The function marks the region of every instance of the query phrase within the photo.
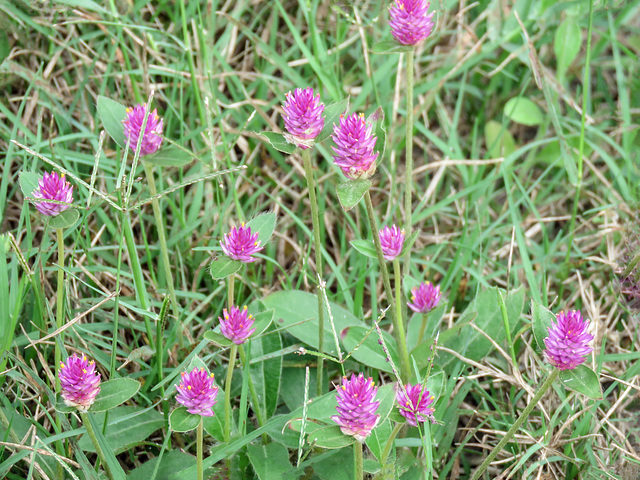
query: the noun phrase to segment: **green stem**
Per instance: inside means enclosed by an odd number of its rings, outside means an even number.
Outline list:
[[[203,475],[203,421],[202,416],[197,428],[197,480],[203,480],[204,476]]]
[[[424,337],[424,334],[426,330],[427,321],[429,316],[425,313],[422,314],[422,319],[419,331],[418,338],[416,345],[420,345]]]
[[[59,228],[56,231],[57,236],[58,256],[57,298],[56,315],[56,330],[61,328],[64,324],[64,253],[64,242],[63,229]],[[61,388],[61,384],[59,376],[59,370],[62,357],[61,347],[64,348],[64,332],[60,332],[54,343],[55,371],[55,382],[56,392],[60,392]],[[61,440],[56,443],[56,450],[59,455],[64,455],[64,446]],[[56,421],[57,433],[61,433],[61,419],[59,415],[56,415]],[[62,464],[58,463],[57,471],[59,478],[63,478],[64,474]]]
[[[234,305],[234,275],[232,274],[228,276],[228,288],[227,297],[228,295],[227,308],[230,315],[231,313],[231,309]]]
[[[539,389],[531,401],[527,405],[523,412],[518,417],[514,424],[475,472],[471,479],[472,480],[478,480],[497,455],[520,428],[542,397],[551,386],[560,373],[558,369],[554,369],[551,374]]]
[[[363,447],[361,442],[357,441],[353,444],[354,446],[354,480],[363,480],[363,474],[364,476],[363,467]]]
[[[396,316],[395,314],[396,323],[394,326],[394,331],[397,331],[396,337],[398,344],[401,362],[401,374],[403,382],[409,381],[411,371],[408,351],[406,343],[406,337],[402,312],[402,294],[401,269],[399,259],[393,259],[394,277],[394,282],[396,305]]]
[[[407,88],[406,97],[406,157],[405,180],[405,223],[404,227],[406,238],[411,237],[412,227],[412,193],[413,187],[412,183],[413,175],[413,100],[414,74],[414,51],[413,49],[406,53],[406,84]],[[404,274],[408,275],[410,271],[410,249],[407,249],[404,260]]]
[[[318,347],[320,355],[324,353],[324,311],[322,299],[320,293],[320,284],[323,271],[321,245],[318,202],[316,195],[314,173],[312,169],[310,151],[306,148],[302,153],[306,177],[312,216],[312,223],[314,239],[314,247],[317,278],[318,286],[316,291],[318,304]],[[324,358],[318,356],[317,373],[317,397],[323,394],[323,374]]]
[[[86,412],[79,412],[83,423],[100,459],[108,479],[113,480],[114,478],[112,473],[107,462],[104,454],[98,441],[90,421]]]
[[[387,459],[395,440],[397,435],[405,424],[403,423],[396,423],[396,424],[387,441],[383,451],[380,458],[380,462],[383,466],[387,463]]]
[[[258,423],[260,427],[264,427],[266,423],[265,420],[264,412],[262,411],[256,389],[251,376],[249,373],[248,382],[249,388],[252,401],[252,405],[256,415]],[[250,372],[249,368],[248,361],[246,354],[242,345],[239,345],[238,349],[243,368],[245,368],[247,372]],[[265,444],[269,442],[268,436],[265,431],[262,435],[262,439]]]
[[[234,344],[231,347],[228,367],[225,385],[225,414],[224,437],[225,442],[228,443],[230,439],[231,419],[231,406],[230,402],[231,392],[231,387],[235,362],[238,348],[238,345]]]

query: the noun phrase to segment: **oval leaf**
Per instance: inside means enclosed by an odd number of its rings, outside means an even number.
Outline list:
[[[570,65],[575,59],[580,51],[581,45],[581,29],[573,17],[567,17],[558,27],[555,34],[554,43],[554,52],[556,57],[558,78],[563,79]]]
[[[325,121],[323,129],[316,139],[316,143],[320,143],[330,136],[333,132],[333,128],[334,124],[339,123],[339,119],[342,114],[346,113],[349,107],[349,97],[346,98],[325,107],[324,114]]]
[[[349,351],[356,360],[367,366],[391,373],[392,369],[390,364],[387,360],[382,346],[379,342],[378,333],[374,330],[370,332],[371,328],[360,326],[348,327],[348,331],[343,340],[343,346]],[[400,363],[395,341],[392,336],[385,331],[382,331],[384,341],[392,359],[397,369]],[[364,336],[369,332],[368,336]]]
[[[493,158],[506,157],[516,150],[516,143],[511,133],[498,122],[491,119],[485,126],[484,130],[486,147],[489,158]]]
[[[185,165],[189,163],[194,159],[191,153],[175,145],[170,145],[153,154],[144,156],[144,161],[157,166],[172,166],[177,167]]]
[[[195,429],[198,425],[202,417],[199,415],[195,415],[188,412],[186,407],[182,406],[172,411],[169,417],[169,421],[170,429],[175,432],[187,432]]]
[[[72,208],[64,211],[57,215],[50,218],[49,226],[53,228],[60,229],[68,228],[74,225],[79,217],[79,213],[77,209]]]
[[[533,126],[540,125],[544,120],[543,115],[538,106],[532,101],[523,97],[517,97],[511,99],[505,104],[504,111],[505,116],[514,122],[529,126]]]
[[[343,434],[338,426],[330,426],[316,430],[308,436],[308,441],[310,445],[330,449],[337,449],[346,447],[354,443],[355,441],[354,437],[345,435]]]
[[[367,240],[352,240],[350,243],[357,251],[368,257],[377,259],[377,253],[374,245],[371,241]]]
[[[288,142],[283,134],[272,132],[266,131],[268,132],[262,132],[257,134],[265,138],[272,147],[279,151],[290,155],[295,151],[297,147],[293,144]]]
[[[20,187],[24,196],[27,197],[33,198],[33,192],[38,188],[39,180],[43,177],[35,172],[28,172],[22,171],[19,176],[19,181]]]
[[[126,140],[124,132],[123,120],[126,118],[126,107],[118,102],[103,96],[98,96],[97,105],[98,113],[105,129],[110,136],[120,147],[125,148]]]
[[[105,411],[118,406],[128,400],[136,394],[140,388],[140,383],[134,379],[128,378],[117,378],[100,384],[101,389],[94,403],[90,408],[90,412],[98,412]]]
[[[274,231],[276,223],[276,215],[272,212],[266,212],[268,213],[263,213],[256,216],[247,222],[246,225],[251,228],[252,233],[258,233],[258,240],[260,245],[264,245],[268,242]]]
[[[598,377],[594,371],[584,365],[579,365],[578,367],[572,370],[564,370],[560,372],[560,378],[563,384],[568,388],[576,392],[580,393],[593,399],[599,400],[603,398],[602,392]]]
[[[347,211],[355,207],[365,194],[372,186],[372,182],[368,180],[352,180],[337,185],[336,190],[338,198],[343,209]]]
[[[243,263],[225,256],[224,256],[212,261],[210,270],[211,276],[215,279],[222,279],[227,277],[232,274],[236,273],[242,267]]]
[[[414,49],[414,46],[403,45],[394,40],[386,40],[377,43],[373,46],[371,52],[375,54],[390,54],[403,53],[408,52]]]
[[[548,331],[552,324],[556,320],[556,316],[551,311],[532,300],[531,303],[532,325],[534,335],[539,351],[543,351],[546,347],[544,341],[549,335]]]

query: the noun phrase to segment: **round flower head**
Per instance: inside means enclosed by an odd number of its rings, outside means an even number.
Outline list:
[[[188,412],[192,414],[204,416],[214,416],[213,407],[217,401],[218,387],[214,385],[214,373],[209,374],[203,367],[199,368],[195,367],[191,372],[181,372],[181,382],[175,387],[178,392],[176,399],[181,405],[186,406]]]
[[[334,123],[334,131],[332,138],[335,144],[332,148],[334,152],[334,163],[342,169],[344,175],[348,178],[354,180],[362,178],[366,179],[375,173],[378,153],[373,151],[378,137],[372,135],[372,125],[366,122],[363,114],[354,113],[347,116],[341,115],[338,127]]]
[[[547,349],[544,352],[545,357],[548,362],[560,370],[567,370],[574,369],[585,361],[585,356],[589,355],[593,350],[589,343],[593,340],[593,336],[587,332],[589,325],[589,320],[583,320],[580,311],[574,310],[568,313],[560,312],[557,316],[556,323],[552,323],[548,330],[549,336],[543,340]]]
[[[81,412],[86,412],[93,403],[100,390],[100,384],[101,378],[100,374],[95,371],[95,365],[94,361],[89,361],[84,354],[79,358],[75,353],[66,359],[66,362],[61,362],[58,372],[61,388],[61,395],[66,405],[71,407],[75,407]]]
[[[379,234],[383,255],[385,259],[391,261],[397,258],[401,253],[403,248],[405,237],[404,230],[399,229],[396,225],[389,227],[385,227],[380,230]]]
[[[434,26],[433,18],[434,12],[427,14],[430,3],[423,0],[395,0],[389,9],[390,17],[389,24],[391,28],[391,33],[395,40],[404,45],[416,45],[422,42],[432,33]]]
[[[318,94],[314,97],[313,88],[309,87],[304,89],[298,88],[292,92],[285,93],[286,100],[283,106],[285,127],[288,133],[284,136],[289,142],[294,144],[302,149],[307,149],[313,144],[313,140],[319,135],[324,126],[324,118],[322,115],[324,111],[324,105],[320,100],[320,95]]]
[[[33,198],[44,200],[54,200],[60,202],[73,203],[73,187],[65,179],[65,174],[59,175],[54,171],[50,173],[45,173],[43,177],[39,180],[38,187],[32,193]],[[40,213],[50,216],[55,216],[68,209],[71,205],[42,201],[33,202],[35,207]]]
[[[230,232],[224,235],[223,240],[220,241],[221,248],[226,255],[234,260],[238,260],[245,263],[251,263],[258,259],[251,256],[264,248],[258,240],[258,233],[252,234],[251,228],[242,223],[240,228],[236,229],[236,227],[232,225]]]
[[[411,288],[411,298],[412,302],[407,303],[408,307],[415,312],[420,313],[426,313],[437,306],[441,297],[440,287],[438,286],[434,287],[429,281],[425,283],[421,283],[418,287]]]
[[[147,113],[146,104],[137,104],[135,107],[126,109],[127,115],[123,122],[124,128],[124,132],[129,148],[134,152],[137,150],[138,142],[145,117],[147,115],[145,129],[142,135],[140,153],[141,156],[152,154],[159,150],[162,142],[163,120],[157,115],[157,109]]]
[[[229,312],[225,309],[223,309],[223,318],[219,317],[220,325],[220,331],[226,338],[239,345],[245,342],[250,335],[254,333],[256,329],[252,328],[254,323],[254,318],[248,312],[246,306],[241,309],[235,306],[232,306]]]
[[[377,388],[371,378],[365,379],[361,372],[357,377],[353,373],[351,379],[343,377],[342,384],[337,390],[337,410],[338,414],[330,418],[339,425],[343,434],[352,436],[360,442],[363,442],[375,427],[380,417],[376,414],[380,401],[374,401],[377,392]]]
[[[433,403],[434,397],[426,390],[423,391],[422,385],[418,384],[414,385],[410,384],[406,385],[405,389],[399,388],[396,393],[396,400],[398,404],[400,414],[406,418],[408,423],[413,426],[417,426],[417,422],[424,422],[428,419],[432,419],[432,415],[435,410],[429,406]]]

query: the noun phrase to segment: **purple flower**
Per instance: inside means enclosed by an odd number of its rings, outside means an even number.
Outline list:
[[[142,156],[154,153],[160,148],[162,142],[163,120],[157,115],[157,108],[148,113],[144,133],[141,140],[140,156]],[[142,127],[147,110],[145,104],[138,104],[132,108],[127,108],[127,117],[123,120],[124,132],[129,147],[134,153],[137,149]]]
[[[229,313],[227,309],[223,309],[223,318],[219,317],[220,325],[220,331],[226,338],[239,345],[245,342],[250,335],[254,333],[256,329],[252,328],[254,323],[254,317],[248,313],[246,305],[241,309],[235,306],[232,306]]]
[[[361,372],[357,377],[353,373],[350,380],[345,376],[343,377],[342,384],[337,390],[337,410],[338,414],[330,418],[339,425],[342,432],[346,435],[350,435],[362,443],[375,427],[380,417],[376,414],[380,401],[374,401],[377,392],[377,388],[371,378],[365,379]]]
[[[75,407],[81,412],[86,412],[93,403],[100,390],[100,384],[101,378],[100,374],[95,371],[95,365],[94,361],[89,361],[84,354],[79,358],[75,353],[66,359],[66,363],[61,361],[58,373],[60,379],[61,389],[61,395],[66,405],[71,407]]]
[[[423,389],[422,385],[418,384],[414,385],[408,383],[404,389],[398,388],[396,395],[396,400],[398,404],[400,414],[405,417],[410,425],[417,426],[417,422],[425,422],[427,419],[431,419],[434,409],[429,406],[433,403],[434,397],[430,395],[429,391]]]
[[[549,336],[543,340],[547,349],[544,352],[545,357],[548,362],[560,370],[567,370],[574,369],[585,361],[585,356],[589,355],[593,350],[589,343],[595,338],[587,332],[589,325],[589,320],[583,320],[580,311],[574,310],[568,313],[560,312],[557,316],[556,323],[552,323],[548,330]]]
[[[251,228],[242,223],[240,228],[236,229],[236,227],[232,225],[230,232],[226,234],[220,242],[221,247],[224,253],[233,260],[238,260],[245,263],[251,263],[258,259],[251,256],[264,248],[258,240],[258,233],[252,234]]]
[[[60,202],[73,203],[73,187],[65,179],[65,174],[59,175],[54,171],[50,173],[45,173],[43,177],[39,180],[38,188],[32,192],[32,197],[37,199],[54,200]],[[33,202],[35,207],[40,213],[50,216],[55,216],[71,207],[71,206],[52,202],[39,201]]]
[[[354,180],[362,178],[366,179],[375,173],[378,153],[373,151],[378,137],[372,135],[372,125],[366,122],[363,114],[354,113],[347,116],[341,115],[338,127],[334,123],[334,132],[332,138],[336,146],[332,148],[334,152],[334,163],[342,169],[344,175],[348,178]]]
[[[391,33],[395,40],[404,45],[416,45],[422,42],[432,33],[434,26],[433,18],[434,12],[427,14],[430,3],[423,0],[397,0],[389,7],[390,17],[389,24],[391,28]]]
[[[203,367],[199,368],[195,367],[191,372],[181,372],[181,382],[176,387],[178,394],[175,399],[182,405],[186,407],[188,412],[192,414],[204,416],[214,416],[213,407],[215,405],[218,392],[218,387],[214,385],[214,373],[209,374]]]
[[[320,133],[324,126],[324,118],[322,115],[324,111],[324,105],[320,100],[320,95],[318,94],[314,97],[313,88],[309,87],[305,89],[298,88],[292,92],[285,93],[286,100],[283,106],[285,127],[288,133],[284,136],[289,142],[294,144],[302,149],[306,149],[313,145],[313,141]]]
[[[436,307],[441,297],[440,287],[438,286],[434,287],[429,281],[425,283],[421,283],[418,287],[411,288],[411,299],[413,303],[409,302],[407,304],[410,309],[418,313],[426,313]]]
[[[383,255],[385,259],[391,261],[397,258],[401,253],[403,248],[405,237],[404,230],[399,229],[397,226],[393,225],[392,227],[384,227],[380,230],[379,234]]]

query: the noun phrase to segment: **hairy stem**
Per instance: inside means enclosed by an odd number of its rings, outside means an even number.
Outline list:
[[[203,420],[201,416],[197,429],[197,480],[203,480],[204,477],[203,472]]]
[[[233,375],[233,371],[237,354],[238,346],[234,343],[231,347],[228,367],[225,384],[225,414],[224,437],[225,442],[229,443],[231,424],[231,387]]]
[[[413,177],[413,100],[414,74],[414,51],[413,49],[406,53],[406,83],[407,87],[406,98],[406,157],[405,180],[405,220],[404,228],[407,239],[411,236],[412,228],[412,195],[413,185],[412,181]],[[408,276],[410,269],[410,249],[407,249],[404,260],[404,274]]]
[[[108,479],[110,480],[114,480],[114,477],[106,460],[106,458],[98,441],[90,421],[86,412],[80,412],[81,419],[94,446],[102,464]]]

